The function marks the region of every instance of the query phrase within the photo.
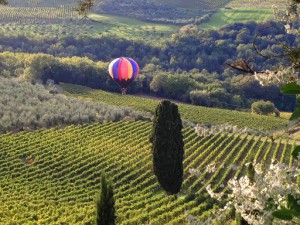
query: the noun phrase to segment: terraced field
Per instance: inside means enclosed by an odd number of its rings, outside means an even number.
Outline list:
[[[268,163],[272,158],[289,164],[292,145],[287,141],[270,142],[268,138],[243,135],[220,133],[214,136],[200,137],[190,128],[184,128],[185,155],[184,162],[184,181],[182,190],[177,197],[166,196],[160,188],[152,171],[152,164],[150,146],[148,139],[152,125],[147,122],[108,122],[110,123],[76,126],[69,126],[64,129],[37,130],[31,133],[4,134],[0,136],[0,194],[1,198],[0,211],[0,224],[6,225],[21,224],[43,224],[47,225],[68,224],[93,224],[93,217],[95,213],[95,197],[99,191],[101,173],[105,172],[112,181],[115,191],[117,219],[117,224],[154,224],[158,225],[165,224],[186,224],[186,210],[200,219],[208,215],[213,206],[210,199],[204,197],[205,188],[209,183],[216,191],[227,191],[226,183],[231,177],[243,175],[244,171],[242,165],[251,157]],[[212,173],[206,170],[206,166],[213,163],[217,166]],[[193,168],[201,171],[200,176],[194,176],[189,172]]]

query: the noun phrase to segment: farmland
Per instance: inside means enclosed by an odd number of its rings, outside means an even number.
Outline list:
[[[266,8],[271,9],[272,5],[274,4],[280,7],[282,7],[286,6],[287,0],[231,0],[227,5],[228,7],[232,7],[236,8],[241,7],[251,7],[256,6],[259,8]]]
[[[52,37],[60,37],[78,35],[83,35],[90,36],[97,38],[108,35],[114,35],[133,40],[138,38],[152,41],[152,39],[161,39],[168,36],[176,31],[179,27],[175,25],[162,24],[158,24],[147,22],[142,22],[138,20],[125,17],[115,16],[110,15],[90,14],[88,19],[83,19],[78,16],[77,12],[75,12],[72,6],[64,5],[59,8],[47,7],[37,7],[33,8],[25,7],[20,7],[0,6],[0,34],[5,35],[25,35],[28,37],[44,36],[44,35]]]
[[[29,37],[44,36],[44,35],[58,37],[78,35],[87,35],[95,38],[108,35],[118,36],[126,38],[131,40],[140,39],[153,43],[167,39],[170,35],[178,30],[181,24],[161,23],[155,20],[139,18],[138,16],[128,17],[128,11],[126,15],[111,12],[113,13],[99,14],[97,8],[101,1],[96,1],[95,6],[96,10],[88,16],[91,19],[82,19],[74,9],[76,1],[72,0],[64,1],[63,4],[59,1],[54,0],[48,1],[28,1],[12,0],[9,6],[0,6],[0,34],[5,35],[19,35],[24,34]],[[225,25],[237,22],[245,22],[252,21],[263,22],[273,18],[272,9],[268,6],[258,10],[253,10],[253,4],[248,1],[241,3],[233,1],[228,4],[232,9],[222,8],[229,1],[185,1],[183,6],[181,1],[160,0],[155,2],[174,7],[174,9],[183,9],[183,15],[188,7],[192,14],[187,16],[188,19],[196,19],[200,25],[199,27],[203,29],[215,29]],[[208,11],[194,14],[195,9],[208,10]],[[168,20],[175,21],[177,13],[175,13],[175,17]],[[203,17],[209,12],[210,16],[203,19]],[[163,12],[163,16],[169,13]]]
[[[252,21],[254,21],[258,23],[265,22],[270,20],[274,20],[272,5],[276,5],[279,9],[283,10],[286,5],[286,0],[263,0],[265,1],[257,0],[233,0],[228,2],[225,7],[219,8],[211,17],[209,21],[200,24],[199,27],[203,29],[218,29],[226,25],[236,23],[246,23]]]
[[[203,107],[190,105],[186,104],[179,104],[182,117],[195,123],[225,124],[226,123],[239,126],[240,127],[249,127],[253,129],[259,129],[268,130],[282,126],[287,122],[287,120],[275,118],[274,116],[261,116],[243,112],[234,111],[212,108]],[[136,97],[136,96],[114,94],[107,92],[99,90],[93,90],[93,89],[81,86],[68,84],[63,84],[62,86],[67,94],[88,100],[98,101],[106,103],[110,105],[127,106],[136,110],[142,111],[153,112],[155,108],[159,101],[153,99]]]
[[[150,146],[148,139],[151,128],[150,122],[107,122],[109,123],[75,126],[69,126],[64,129],[53,128],[48,130],[39,130],[29,133],[6,134],[0,135],[0,145],[1,149],[0,160],[0,190],[2,203],[0,207],[0,224],[68,224],[93,224],[93,217],[95,213],[95,205],[94,200],[99,190],[101,173],[105,172],[112,181],[115,191],[117,219],[117,224],[185,224],[186,210],[200,219],[205,219],[213,209],[214,202],[204,194],[206,185],[211,184],[213,189],[217,191],[227,191],[226,183],[231,177],[244,175],[244,169],[243,165],[250,157],[268,163],[273,159],[287,163],[291,163],[290,154],[293,143],[282,139],[277,142],[270,142],[268,138],[249,135],[221,134],[205,137],[200,137],[190,128],[184,128],[185,155],[184,162],[184,179],[182,191],[178,194],[177,198],[165,195],[159,187],[152,170],[152,166]],[[205,169],[208,164],[216,164],[216,169],[212,173]],[[189,172],[193,168],[201,171],[200,176],[194,176]]]
[[[156,0],[157,2],[170,4],[178,7],[187,8],[197,8],[206,9],[217,8],[223,6],[228,2],[230,2],[230,0],[211,0],[213,1],[205,0],[189,0],[185,1],[175,0]]]
[[[228,203],[232,191],[228,185],[230,179],[246,176],[248,162],[261,163],[266,166],[277,162],[295,166],[291,153],[295,154],[296,140],[288,138],[299,136],[298,128],[286,125],[298,99],[293,95],[287,97],[280,92],[280,85],[263,86],[251,76],[243,76],[228,69],[225,65],[237,65],[240,70],[251,59],[251,69],[263,71],[267,69],[284,67],[286,62],[267,62],[262,59],[252,59],[252,41],[257,31],[263,30],[264,34],[258,37],[258,49],[264,52],[272,49],[281,53],[284,45],[297,44],[299,40],[295,35],[286,35],[285,30],[274,22],[262,24],[242,24],[250,21],[263,22],[273,19],[272,2],[283,7],[285,0],[121,0],[95,0],[95,8],[83,19],[73,9],[78,0],[8,0],[10,5],[0,7],[0,127],[0,225],[95,225],[96,209],[95,199],[99,197],[103,173],[110,180],[114,191],[116,218],[116,225],[193,225],[186,220],[191,215],[200,224],[209,225],[204,221]],[[159,133],[173,133],[172,129],[165,127],[162,132],[151,132],[155,108],[163,98],[172,98],[177,105],[183,122],[184,157],[183,162],[183,182],[180,192],[172,196],[161,188],[153,171],[153,156],[149,136],[163,142],[174,138],[159,137]],[[129,56],[138,62],[141,70],[140,76],[129,86],[127,95],[109,92],[119,89],[106,71],[111,60],[122,56]],[[250,105],[258,100],[273,101],[275,115],[264,116],[250,113]],[[236,206],[227,211],[226,217],[217,224],[234,225]],[[220,201],[209,196],[208,186],[216,193],[223,193],[224,198]],[[213,129],[233,125],[230,132]],[[212,132],[199,132],[197,124]],[[172,118],[173,109],[168,114],[161,112],[167,118]],[[222,26],[239,22],[219,30]],[[290,137],[280,136],[282,131]],[[170,159],[173,153],[167,154],[162,151]],[[170,142],[166,148],[175,144]],[[127,73],[133,70],[128,67]]]
[[[237,22],[242,23],[246,23],[251,21],[260,22],[265,22],[274,19],[274,17],[273,12],[271,8],[259,8],[243,7],[240,7],[236,8],[230,8],[232,9],[224,8],[220,9],[215,13],[212,16],[208,22],[199,25],[200,28],[205,29],[218,29],[225,25],[232,24]]]

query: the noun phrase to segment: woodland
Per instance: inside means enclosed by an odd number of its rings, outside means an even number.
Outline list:
[[[241,78],[237,72],[229,69],[226,63],[233,59],[249,59],[251,63],[258,70],[263,70],[269,68],[278,68],[287,64],[287,61],[261,57],[253,50],[253,43],[255,35],[260,34],[255,40],[256,47],[264,54],[280,54],[285,50],[280,43],[284,42],[290,45],[298,42],[298,35],[285,35],[284,27],[275,22],[270,22],[262,24],[251,23],[247,24],[236,24],[225,27],[218,31],[211,30],[207,31],[200,30],[194,25],[185,25],[167,41],[162,40],[155,45],[151,45],[142,40],[132,42],[123,38],[111,36],[105,36],[101,38],[96,38],[84,36],[74,37],[70,36],[58,38],[44,37],[35,39],[22,36],[5,36],[0,40],[1,58],[0,67],[3,71],[4,76],[18,77],[21,73],[24,78],[33,79],[40,79],[45,82],[50,78],[57,83],[66,82],[83,85],[104,90],[117,91],[117,87],[113,86],[106,73],[107,61],[120,55],[129,55],[137,60],[142,68],[141,75],[129,90],[129,93],[142,93],[180,100],[185,102],[203,106],[243,110],[249,108],[254,101],[261,100],[272,101],[279,110],[288,111],[292,110],[295,105],[294,97],[280,94],[280,86],[276,85],[261,86],[258,81],[249,77]],[[39,57],[39,53],[44,53],[43,57]],[[49,70],[50,64],[53,69]],[[80,72],[80,76],[75,75]]]

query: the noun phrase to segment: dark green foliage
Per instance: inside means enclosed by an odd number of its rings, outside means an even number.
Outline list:
[[[294,159],[298,159],[300,152],[300,146],[296,146],[294,150],[293,150],[291,155],[292,155]]]
[[[256,101],[258,102],[254,102],[251,106],[251,111],[254,113],[262,115],[267,115],[275,112],[275,106],[272,102],[268,101]]]
[[[293,83],[288,83],[284,85],[281,89],[281,92],[285,94],[294,95],[299,95],[300,93],[300,86],[295,82],[291,82]],[[298,96],[297,98],[297,102],[296,107],[293,112],[292,117],[291,115],[290,120],[294,120],[299,118],[300,116],[300,99]]]
[[[243,218],[240,213],[237,213],[236,211],[235,215],[236,225],[248,225],[248,224]]]
[[[187,96],[189,92],[189,91],[197,88],[197,82],[191,78],[186,75],[180,74],[163,73],[161,72],[154,76],[154,77],[150,85],[150,89],[154,92],[159,94],[163,94],[165,97],[170,98],[178,98],[184,100],[186,94]]]
[[[113,189],[111,183],[106,181],[105,175],[101,175],[101,184],[100,197],[97,199],[96,204],[97,209],[96,212],[96,224],[99,225],[115,225],[115,218],[116,220],[115,211],[115,203]]]
[[[293,95],[300,94],[300,86],[295,82],[290,82],[292,83],[288,83],[284,85],[281,89],[281,92],[285,94],[291,94]]]
[[[213,205],[218,205],[218,200],[217,200],[213,198],[209,197],[206,199],[206,203],[205,210],[207,210],[211,209],[215,206]]]
[[[289,221],[293,219],[293,211],[285,208],[284,208],[277,210],[272,213],[272,215],[276,218],[277,218],[281,220],[289,220]]]
[[[196,197],[197,196],[193,193],[189,193],[191,194],[187,194],[184,199],[184,203],[185,201],[186,203],[191,201],[195,199]]]
[[[255,177],[255,171],[252,161],[247,167],[247,175],[251,183],[253,183],[255,180],[254,181]]]
[[[176,194],[180,191],[183,179],[183,167],[184,145],[182,133],[182,123],[178,109],[177,105],[167,100],[163,100],[157,107],[154,116],[152,133],[150,139],[151,144],[152,142],[153,164],[154,173],[157,177],[159,183],[164,190],[169,194]]]
[[[198,205],[199,205],[204,202],[205,202],[207,198],[209,198],[207,193],[203,194],[201,194],[195,199],[197,200],[195,200]]]

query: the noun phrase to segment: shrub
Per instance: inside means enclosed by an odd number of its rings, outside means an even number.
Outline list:
[[[275,105],[272,102],[268,101],[259,101],[252,103],[251,108],[252,113],[254,113],[262,115],[266,115],[270,114],[275,113],[276,107],[275,109]]]

